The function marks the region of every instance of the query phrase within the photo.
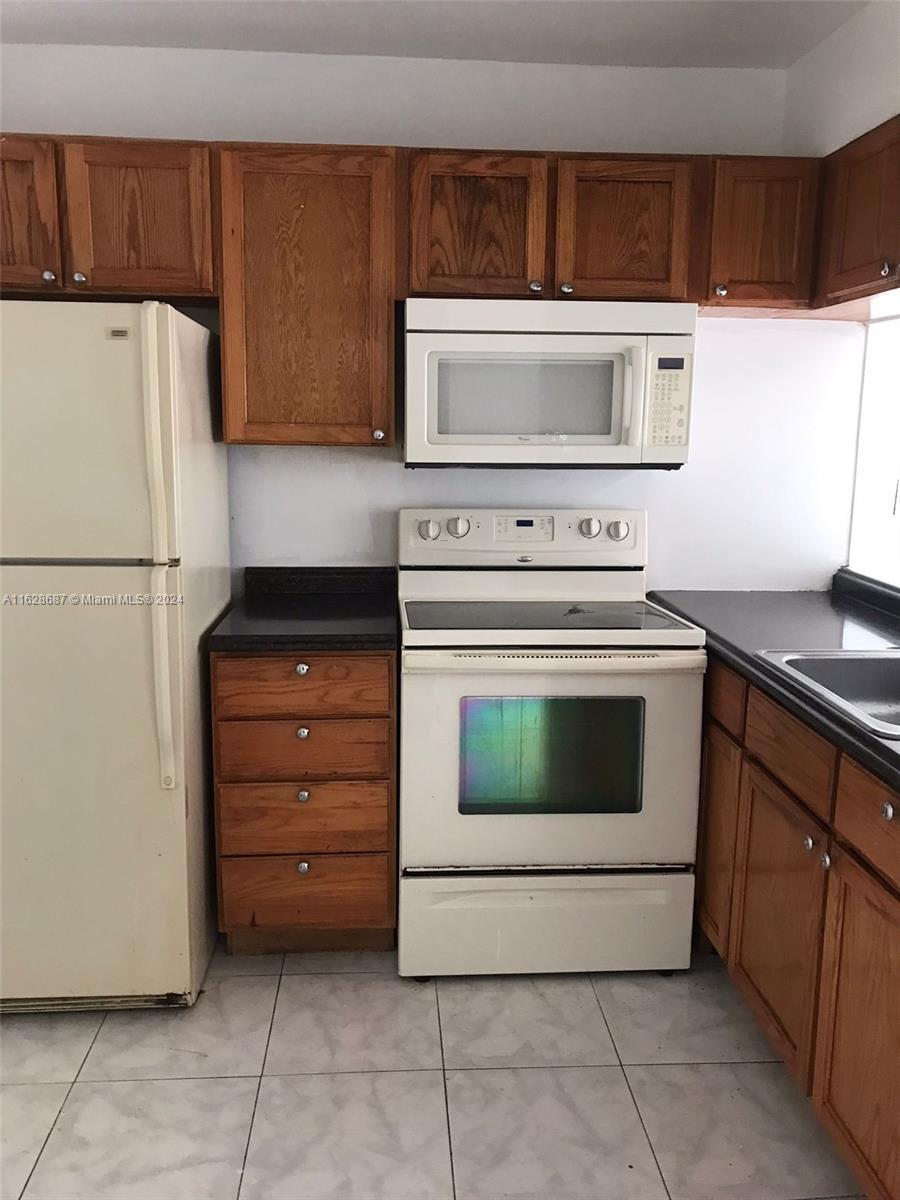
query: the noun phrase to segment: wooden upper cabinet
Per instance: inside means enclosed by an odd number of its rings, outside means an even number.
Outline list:
[[[392,150],[258,147],[221,151],[222,263],[222,341],[226,440],[230,442],[390,445],[393,427],[392,356],[394,257],[394,154]]]
[[[900,1193],[900,1142],[897,1123],[900,1107],[900,1016],[896,1002],[900,991],[900,900],[843,851],[836,851],[829,883],[819,1001],[813,1099],[816,1110],[872,1200],[895,1200]]]
[[[0,281],[7,286],[40,286],[51,290],[61,286],[61,266],[54,145],[52,141],[5,135],[0,140]]]
[[[716,160],[708,299],[715,303],[788,307],[807,305],[811,296],[813,255],[818,203],[819,160],[808,158],[733,158]]]
[[[729,949],[729,971],[781,1055],[802,1086],[809,1087],[824,900],[827,871],[821,857],[828,851],[828,833],[785,791],[757,766],[746,762],[743,767]]]
[[[95,291],[168,294],[201,294],[213,291],[209,151],[206,146],[180,143],[99,140],[62,143],[66,226],[66,286],[90,288]]]
[[[900,119],[898,115],[832,154],[825,162],[825,202],[818,300],[825,302],[871,294],[900,285]]]
[[[548,296],[552,293],[546,271],[548,203],[548,164],[545,156],[422,152],[414,157],[411,178],[410,251],[410,289],[412,293],[499,296]]]
[[[687,161],[616,160],[559,158],[556,247],[556,295],[578,298],[635,297],[683,299],[687,295],[690,234],[691,164]]]
[[[742,758],[741,748],[713,722],[707,720],[704,732],[699,831],[697,861],[697,921],[721,957],[727,961]]]

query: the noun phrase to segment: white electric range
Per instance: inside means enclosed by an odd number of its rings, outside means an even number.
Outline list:
[[[399,969],[402,976],[686,968],[690,955],[700,762],[704,632],[645,599],[646,513],[626,510],[491,510],[403,509],[399,515],[399,591],[402,634],[400,812]]]

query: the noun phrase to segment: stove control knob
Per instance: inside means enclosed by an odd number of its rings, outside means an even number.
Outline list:
[[[471,524],[468,518],[456,516],[449,519],[446,526],[448,533],[455,538],[461,538],[466,536],[470,529]]]
[[[433,520],[423,520],[418,522],[418,528],[419,536],[424,540],[435,540],[439,537],[441,530],[440,523]]]
[[[579,520],[578,525],[578,530],[583,537],[590,538],[595,538],[601,533],[601,524],[600,520],[594,517],[587,517]]]
[[[607,534],[611,540],[618,542],[625,540],[630,532],[630,527],[628,521],[615,520],[608,523],[607,528]]]

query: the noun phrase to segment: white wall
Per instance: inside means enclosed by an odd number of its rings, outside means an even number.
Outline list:
[[[119,47],[9,45],[2,49],[2,124],[8,131],[236,140],[282,140],[442,146],[660,152],[778,153],[781,143],[786,73],[776,70],[720,69],[647,69],[392,58],[341,57],[271,53]]]
[[[792,66],[787,73],[787,89],[785,119],[785,152],[820,155],[828,154],[900,111],[900,4],[895,0],[875,0]]]
[[[708,319],[700,321],[691,462],[678,472],[611,472],[404,470],[397,453],[347,448],[229,447],[233,523],[232,552],[235,564],[390,564],[396,561],[395,512],[404,505],[624,505],[649,509],[651,585],[670,588],[821,589],[846,558],[864,334],[861,326],[834,322]]]

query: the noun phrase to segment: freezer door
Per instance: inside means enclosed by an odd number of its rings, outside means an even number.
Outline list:
[[[182,995],[191,990],[187,888],[183,716],[182,607],[108,602],[105,597],[180,594],[181,576],[178,569],[140,567],[6,566],[0,570],[0,635],[2,639],[2,941],[0,945],[0,985],[3,1002]],[[57,597],[61,603],[29,603],[25,597]]]

